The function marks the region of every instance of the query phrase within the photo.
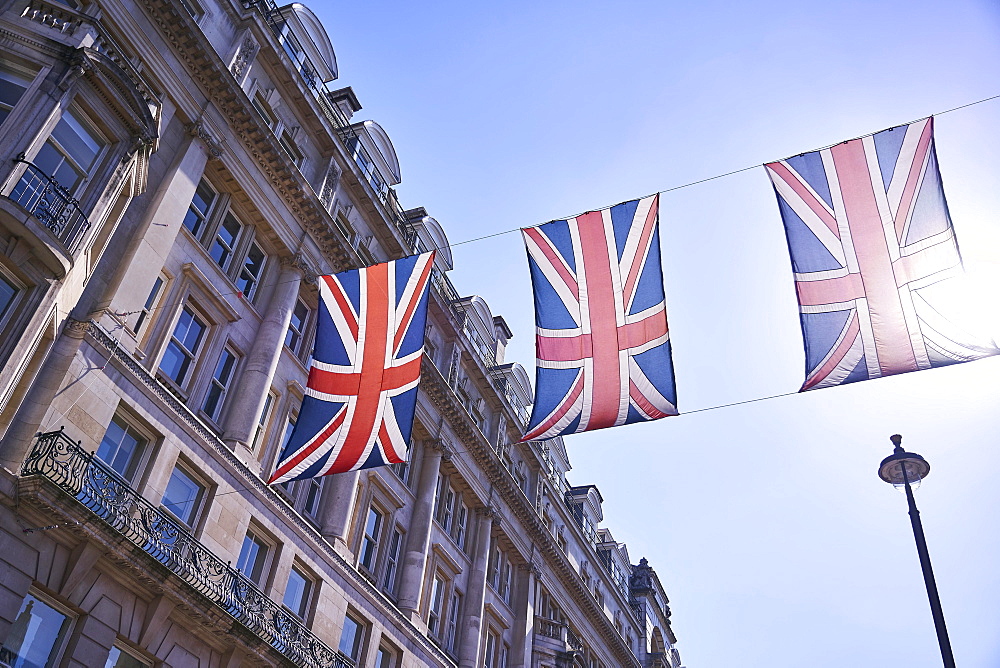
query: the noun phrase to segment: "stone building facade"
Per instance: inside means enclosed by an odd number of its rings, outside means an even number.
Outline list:
[[[603,524],[599,489],[568,484],[569,461],[562,441],[518,443],[533,397],[523,366],[503,359],[512,332],[480,296],[462,297],[447,277],[453,263],[442,226],[422,208],[402,208],[394,192],[402,174],[391,140],[378,123],[355,117],[362,108],[351,88],[337,88],[338,64],[328,34],[308,7],[257,0],[0,0],[0,623],[0,666],[187,666],[548,667],[679,667],[665,591],[644,558],[637,566]],[[303,395],[317,299],[316,276],[396,258],[438,247],[429,307],[426,352],[408,463],[270,488],[264,481],[292,427]]]

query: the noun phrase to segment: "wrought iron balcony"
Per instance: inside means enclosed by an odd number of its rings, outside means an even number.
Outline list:
[[[61,430],[39,435],[22,468],[22,476],[40,475],[50,480],[101,519],[104,523],[166,567],[182,580],[296,665],[311,668],[354,668],[354,661],[326,645],[289,611],[270,599],[251,581],[200,543],[182,524],[167,512],[144,499],[122,478],[102,461],[86,451]]]
[[[12,191],[7,197],[21,205],[37,218],[40,222],[53,232],[62,244],[72,253],[85,232],[90,226],[90,222],[79,207],[79,203],[64,187],[34,164],[24,159],[23,152],[15,158],[14,162],[26,165],[25,170],[21,178]]]

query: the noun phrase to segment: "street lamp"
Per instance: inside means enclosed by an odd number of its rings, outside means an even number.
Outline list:
[[[936,585],[921,523],[911,487],[911,483],[918,483],[929,474],[930,467],[928,462],[918,454],[906,452],[901,446],[902,436],[897,434],[889,437],[895,447],[893,454],[881,461],[878,473],[881,479],[897,487],[904,487],[909,508],[909,514],[940,648],[945,668],[955,668],[955,664]]]

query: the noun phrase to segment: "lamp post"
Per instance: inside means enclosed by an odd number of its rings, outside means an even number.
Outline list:
[[[897,434],[890,437],[894,447],[894,453],[881,462],[878,473],[881,479],[897,487],[904,487],[908,504],[911,523],[940,648],[945,668],[955,668],[955,664],[922,527],[910,482],[918,483],[929,474],[930,464],[918,454],[906,452],[901,446],[902,436]]]

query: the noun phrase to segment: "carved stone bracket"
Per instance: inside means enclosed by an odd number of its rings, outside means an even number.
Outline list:
[[[500,521],[502,514],[499,508],[497,508],[491,505],[476,508],[476,512],[484,519],[488,519],[495,523]]]
[[[210,134],[201,121],[196,121],[188,125],[184,128],[190,136],[199,138],[204,142],[210,153],[215,158],[220,158],[223,152],[221,144]]]
[[[82,48],[72,51],[70,56],[66,60],[67,64],[67,68],[57,85],[61,90],[65,91],[69,89],[75,81],[93,68],[93,64],[88,58],[84,50]]]

